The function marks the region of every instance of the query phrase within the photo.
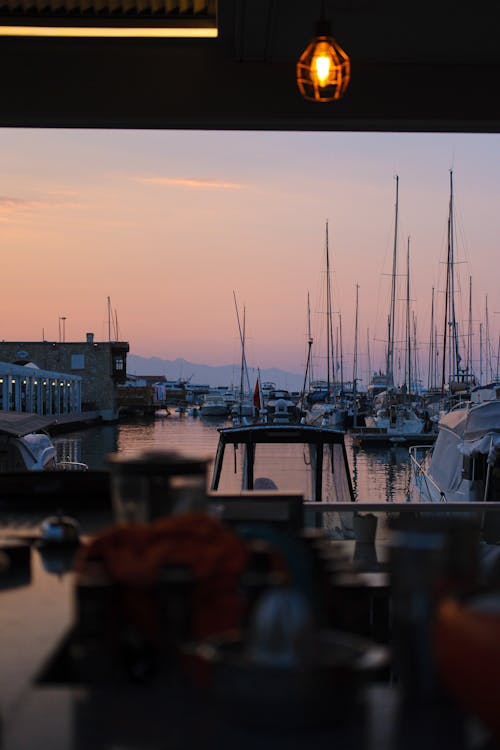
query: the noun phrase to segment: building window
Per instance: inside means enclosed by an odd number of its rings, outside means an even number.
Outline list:
[[[123,358],[121,357],[116,357],[114,360],[114,367],[115,371],[123,371],[124,364],[123,362]]]
[[[85,366],[85,359],[84,354],[71,354],[71,370],[83,370]]]

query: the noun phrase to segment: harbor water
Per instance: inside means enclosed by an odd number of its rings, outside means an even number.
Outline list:
[[[94,427],[54,437],[59,460],[72,460],[85,462],[91,470],[105,468],[108,454],[116,452],[132,456],[147,450],[175,450],[186,454],[214,458],[218,440],[218,428],[230,426],[230,422],[219,418],[193,417],[186,414],[182,415],[172,410],[168,417],[166,412],[158,412],[155,418],[138,418],[113,424]],[[381,446],[368,448],[355,446],[347,433],[345,441],[356,500],[368,502],[406,502],[412,500],[411,470],[407,446]]]

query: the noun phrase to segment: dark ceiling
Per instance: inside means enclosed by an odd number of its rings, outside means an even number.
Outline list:
[[[500,99],[498,94],[500,75],[500,2],[467,3],[442,1],[411,3],[388,0],[325,0],[334,36],[351,57],[352,77],[344,99],[326,104],[302,101],[295,82],[295,62],[312,35],[320,12],[320,0],[218,0],[219,39],[186,40],[52,39],[0,38],[0,62],[3,75],[0,100],[0,126],[199,129],[500,132]]]

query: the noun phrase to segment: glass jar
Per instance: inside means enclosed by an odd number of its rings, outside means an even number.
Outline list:
[[[111,473],[111,488],[113,508],[117,522],[147,522],[159,517],[187,512],[208,510],[207,487],[207,470],[209,458],[186,456],[174,451],[148,451],[133,457],[117,453],[108,456]]]

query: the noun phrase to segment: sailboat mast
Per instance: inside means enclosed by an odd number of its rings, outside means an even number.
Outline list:
[[[454,227],[453,204],[453,170],[450,170],[450,190],[448,224],[447,272],[446,277],[445,304],[445,313],[443,339],[443,346],[441,392],[444,396],[444,389],[446,378],[446,365],[448,365],[448,381],[450,384],[454,373],[457,372],[460,359],[458,351],[458,342],[456,326],[455,309],[454,253]]]
[[[456,296],[455,283],[454,234],[455,223],[454,218],[454,204],[453,181],[453,170],[450,170],[450,210],[449,233],[450,257],[451,262],[450,267],[450,300],[451,322],[451,334],[453,338],[450,342],[450,348],[452,345],[452,356],[450,359],[450,367],[454,366],[451,372],[458,378],[460,368],[461,358],[459,351],[459,344],[458,329],[456,317],[455,300]]]
[[[483,326],[482,321],[479,325],[479,363],[480,383],[482,386],[483,380]]]
[[[356,284],[356,294],[355,317],[354,355],[353,356],[353,380],[352,387],[353,409],[353,426],[357,428],[357,390],[358,368],[358,308],[359,286],[360,285]]]
[[[243,324],[241,344],[241,359],[240,382],[240,417],[241,415],[242,405],[244,390],[244,380],[245,358],[245,351],[244,347],[245,341],[246,310],[244,306],[243,311]]]
[[[367,362],[368,374],[367,381],[366,381],[369,385],[372,375],[371,363],[370,342],[370,335],[369,328],[367,328]]]
[[[308,332],[308,361],[310,358],[309,365],[309,386],[314,378],[313,372],[312,349],[313,339],[311,331],[311,321],[310,300],[310,296],[308,291],[307,300],[307,310]]]
[[[409,394],[411,391],[411,335],[410,312],[410,237],[408,237],[407,244],[407,273],[406,296],[406,336],[407,340],[406,353],[406,358],[407,362],[406,367],[406,373],[408,392]]]
[[[250,383],[248,373],[248,369],[246,361],[245,346],[245,307],[244,310],[244,316],[243,331],[241,326],[238,306],[234,289],[233,292],[233,296],[236,312],[238,328],[242,354],[241,359],[240,393],[243,398],[243,383],[244,375],[246,374],[248,389],[250,393]]]
[[[358,355],[358,302],[359,286],[360,285],[356,284],[355,323],[354,347],[353,362],[353,371],[352,384],[353,396],[356,392],[357,381]]]
[[[466,368],[470,378],[472,376],[473,368],[472,359],[473,361],[472,352],[472,339],[473,335],[472,326],[472,278],[473,277],[469,276],[469,300],[468,323],[467,350],[466,361]]]
[[[413,343],[412,356],[413,360],[411,369],[411,373],[413,378],[414,392],[418,394],[419,384],[421,383],[420,376],[420,372],[419,361],[417,357],[417,317],[414,311],[412,315],[413,333]]]
[[[487,382],[491,382],[493,378],[492,372],[491,349],[490,333],[489,322],[488,299],[488,295],[485,295],[485,347],[486,365],[485,369]]]
[[[397,265],[398,220],[399,178],[396,174],[395,222],[393,254],[390,310],[388,326],[388,336],[387,359],[386,367],[387,383],[388,387],[394,386],[394,340],[395,334],[394,330],[395,324],[396,281]]]
[[[343,350],[342,327],[342,318],[339,312],[339,333],[340,355],[340,371],[341,391],[343,394],[344,388],[343,362]]]
[[[304,401],[306,388],[308,376],[309,374],[309,385],[311,380],[310,372],[310,368],[312,368],[311,357],[311,352],[313,343],[313,339],[311,334],[310,317],[310,307],[309,292],[307,298],[308,326],[308,348],[306,365],[305,369],[304,378],[300,401],[300,402],[303,407]]]
[[[430,389],[435,387],[434,374],[434,362],[435,358],[434,347],[434,298],[435,292],[434,287],[432,287],[431,306],[431,321],[430,328],[429,351],[428,374],[427,386],[429,390]]]
[[[333,358],[332,345],[332,332],[331,328],[332,324],[332,314],[331,291],[330,269],[329,246],[328,221],[326,221],[326,269],[327,277],[326,281],[327,295],[327,401],[330,400],[331,374],[331,366]]]

